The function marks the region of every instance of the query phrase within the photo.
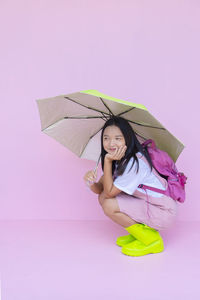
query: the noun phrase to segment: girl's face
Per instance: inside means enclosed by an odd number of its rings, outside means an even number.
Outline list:
[[[121,131],[117,126],[113,125],[112,126],[108,126],[104,131],[103,136],[103,144],[104,150],[110,154],[113,154],[117,147],[118,150],[120,146],[122,146],[126,145],[124,136],[123,135]]]

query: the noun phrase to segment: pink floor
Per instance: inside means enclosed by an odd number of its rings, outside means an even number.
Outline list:
[[[185,299],[200,300],[200,223],[184,222],[179,222],[171,229],[161,232],[165,245],[164,253],[152,254],[141,257],[129,257],[120,252],[121,248],[115,245],[115,239],[120,235],[126,234],[125,230],[111,221],[31,221],[0,221],[0,253],[1,259],[0,263],[2,294],[2,300],[58,300],[95,299],[110,300],[114,299],[137,300],[162,300]]]

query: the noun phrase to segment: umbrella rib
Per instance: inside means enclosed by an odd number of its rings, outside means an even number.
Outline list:
[[[102,130],[103,127],[100,128],[100,129],[91,136],[90,137],[87,143],[82,151],[81,156],[84,151],[89,142],[98,132]]]
[[[106,116],[102,113],[103,116],[92,116],[78,117],[64,117],[64,119],[93,119],[97,118],[101,119],[105,121],[107,121],[108,117]]]
[[[102,102],[104,105],[108,110],[113,117],[115,115],[113,113],[103,100],[101,97],[99,97]]]
[[[101,127],[98,131],[91,136],[90,137],[89,139],[93,138],[98,132],[102,130],[103,127]]]
[[[121,115],[126,113],[136,108],[137,107],[133,107],[129,109],[128,110],[121,113],[117,114],[117,116],[121,116]]]
[[[86,116],[84,117],[64,117],[64,119],[92,119],[96,118],[105,119],[101,116]]]
[[[102,113],[107,114],[109,117],[109,114],[105,112],[103,112],[100,110],[87,106],[80,103],[68,97],[64,96],[64,98],[69,100],[75,103],[88,109],[89,109]]]
[[[105,115],[102,111],[101,114],[104,116],[102,117],[104,121],[107,121],[110,117],[110,115],[109,114]]]
[[[147,138],[146,138],[143,136],[139,134],[135,131],[135,134],[145,140],[149,139]]]
[[[56,123],[59,122],[65,119],[87,119],[98,118],[104,120],[104,121],[108,120],[101,116],[87,116],[85,117],[65,117],[61,119],[56,121]],[[54,123],[50,125],[43,130],[45,130],[49,128],[50,127],[55,124],[55,123]]]
[[[135,122],[127,119],[125,119],[129,122],[140,126],[147,127],[156,129],[167,130],[165,128],[152,126],[150,125],[146,125]]]

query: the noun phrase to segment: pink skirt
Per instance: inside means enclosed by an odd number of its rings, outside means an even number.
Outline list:
[[[175,218],[177,214],[177,202],[171,198],[167,196],[163,195],[162,197],[156,197],[148,196],[138,191],[136,191],[133,196],[130,195],[123,192],[119,193],[116,197],[121,213],[122,212],[126,214],[138,223],[142,223],[147,225],[157,230],[163,230],[169,228],[174,222]]]

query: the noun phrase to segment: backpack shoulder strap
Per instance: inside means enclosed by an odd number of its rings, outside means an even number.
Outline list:
[[[160,176],[158,172],[156,171],[154,167],[152,168],[152,172],[157,178],[161,183],[162,185],[165,189],[166,190],[167,190],[168,186],[168,184],[167,180]],[[142,185],[143,190],[144,189],[149,189],[156,192],[164,194],[162,193],[166,193],[164,192],[166,191],[162,190],[152,187],[146,186],[147,185]],[[140,157],[148,166],[149,164],[147,160],[143,155],[142,157]],[[139,187],[141,188],[142,187],[138,186]]]

